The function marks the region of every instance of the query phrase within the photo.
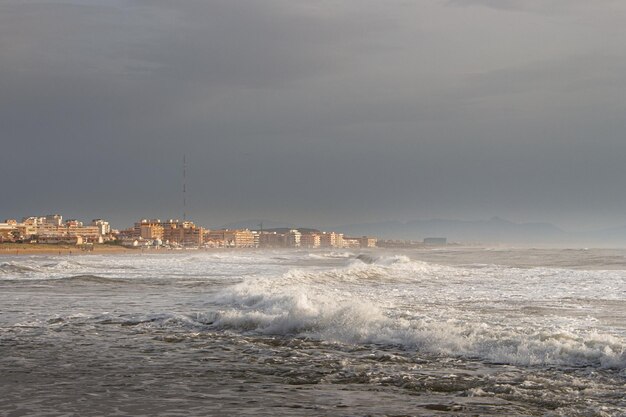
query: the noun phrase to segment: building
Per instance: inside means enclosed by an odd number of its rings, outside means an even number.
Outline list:
[[[159,240],[163,240],[164,234],[164,229],[161,225],[155,224],[140,225],[140,230],[139,237],[143,239],[149,240],[153,240],[157,239]]]
[[[377,246],[377,239],[372,237],[364,236],[360,238],[360,247],[363,248],[373,248]]]
[[[203,228],[196,226],[193,222],[187,221],[181,222],[178,220],[171,219],[162,224],[163,228],[163,241],[170,244],[174,244],[184,246],[198,247],[203,244],[204,232]]]
[[[93,221],[91,225],[85,226],[82,221],[74,219],[69,219],[63,223],[63,217],[57,213],[52,215],[24,217],[20,223],[13,219],[6,220],[5,223],[0,223],[0,241],[23,241],[28,240],[40,243],[103,243],[103,235],[110,234],[110,227],[108,223],[100,219]]]
[[[122,230],[118,230],[116,238],[120,240],[125,240],[136,239],[140,237],[137,235],[136,234],[136,230],[134,226]]]
[[[17,223],[13,220],[5,220],[5,222],[0,224],[0,242],[10,242],[14,241],[17,233]]]
[[[93,219],[91,223],[91,226],[95,226],[99,228],[100,235],[105,236],[111,234],[111,228],[109,222],[106,221],[102,219]]]
[[[443,237],[427,237],[429,238],[424,238],[423,243],[426,245],[435,246],[442,245],[446,245],[447,243],[447,238]]]
[[[248,228],[243,230],[236,230],[228,231],[225,235],[225,241],[228,247],[246,248],[250,248],[254,247],[254,243],[255,239],[254,235]]]
[[[344,247],[343,234],[334,232],[323,232],[320,236],[320,247],[326,247],[339,248]]]
[[[361,246],[361,238],[349,237],[343,237],[342,242],[342,247],[347,248],[360,248]]]
[[[81,221],[73,219],[67,220],[64,224],[61,215],[55,214],[39,217],[25,217],[20,224],[14,220],[10,221],[13,228],[13,236],[15,240],[35,239],[39,243],[70,243],[77,244],[89,242],[92,243],[102,243],[102,236],[97,226],[84,226]]]
[[[46,244],[65,244],[80,245],[86,243],[82,236],[72,236],[57,234],[59,235],[46,235],[38,236],[37,243]]]
[[[56,214],[51,214],[43,217],[43,222],[47,224],[52,225],[61,226],[63,223],[63,219],[62,215]]]
[[[300,243],[301,247],[308,248],[319,248],[321,243],[319,242],[321,241],[320,236],[318,233],[305,233],[301,235]]]
[[[37,225],[30,223],[17,223],[15,226],[17,230],[16,237],[22,240],[26,239],[30,239],[35,236],[36,236],[37,232]]]
[[[286,245],[289,247],[300,247],[301,243],[301,239],[302,233],[295,229],[291,229],[286,235]]]
[[[158,239],[163,241],[164,233],[164,228],[161,223],[160,219],[143,219],[134,224],[134,238],[140,238],[150,240]]]
[[[65,235],[73,241],[75,237],[76,238],[80,237],[83,241],[79,243],[103,243],[103,238],[100,233],[100,229],[96,226],[83,226],[82,222],[75,223],[66,225]]]
[[[282,233],[274,232],[262,232],[259,237],[259,243],[260,247],[269,248],[278,248],[287,246],[287,239],[286,234]]]
[[[248,229],[234,230],[223,229],[221,230],[211,230],[205,234],[205,243],[207,246],[216,247],[243,248],[251,248],[255,247],[255,234]]]
[[[225,247],[225,234],[226,230],[207,230],[204,235],[204,245],[211,247]]]

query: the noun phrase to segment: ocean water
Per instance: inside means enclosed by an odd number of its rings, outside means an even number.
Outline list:
[[[119,255],[41,256],[0,256],[0,416],[150,416],[154,415],[335,416],[428,416],[432,415],[555,416],[626,416],[626,251],[480,248],[458,248],[394,251],[183,251]]]

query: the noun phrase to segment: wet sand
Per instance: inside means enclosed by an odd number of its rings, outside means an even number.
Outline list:
[[[115,254],[141,252],[141,249],[129,248],[116,245],[98,244],[94,245],[92,250],[84,250],[79,246],[67,244],[39,244],[17,243],[2,243],[0,246],[0,255],[72,255],[95,254]]]

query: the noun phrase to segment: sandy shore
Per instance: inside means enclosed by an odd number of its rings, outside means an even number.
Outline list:
[[[65,244],[44,244],[12,243],[2,243],[0,246],[0,255],[35,255],[39,254],[52,255],[74,255],[99,254],[141,253],[141,249],[135,249],[114,245],[94,245],[92,250],[87,251],[78,246]]]

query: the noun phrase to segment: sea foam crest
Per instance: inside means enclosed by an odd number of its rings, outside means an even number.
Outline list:
[[[359,341],[366,337],[373,324],[386,319],[377,307],[350,300],[348,297],[338,298],[322,294],[314,294],[303,289],[293,288],[283,291],[256,291],[249,286],[239,285],[220,300],[223,302],[229,299],[234,308],[222,309],[217,313],[214,325],[218,327],[254,331],[264,334],[323,336],[325,338],[335,339],[343,341]]]
[[[13,262],[2,262],[0,265],[0,275],[26,274],[29,273],[36,272],[39,270],[35,266],[22,264]]]
[[[552,364],[572,366],[591,366],[622,369],[626,368],[626,343],[622,338],[597,332],[569,328],[565,325],[523,326],[495,322],[489,319],[482,320],[479,316],[459,318],[458,313],[451,310],[443,313],[414,305],[410,314],[390,303],[380,294],[361,293],[352,286],[352,281],[372,278],[359,273],[394,273],[394,267],[366,264],[358,267],[351,263],[347,268],[328,271],[308,272],[293,270],[275,279],[251,279],[226,289],[212,300],[218,307],[215,312],[213,326],[217,328],[276,335],[309,337],[354,344],[372,343],[397,346],[437,355],[470,357],[492,362],[532,366]],[[416,271],[428,266],[409,262],[402,265]],[[328,285],[334,279],[337,285]]]

